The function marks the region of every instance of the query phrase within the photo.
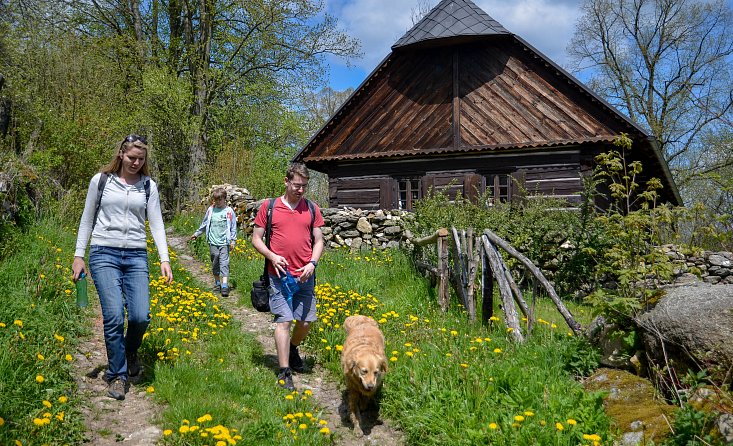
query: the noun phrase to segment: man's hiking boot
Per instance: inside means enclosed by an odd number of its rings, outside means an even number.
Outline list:
[[[213,288],[213,292],[216,293],[220,292],[221,290],[221,285],[219,284],[215,284],[215,286]]]
[[[127,362],[128,376],[135,377],[139,375],[141,370],[139,359],[137,352],[127,356]]]
[[[107,394],[108,397],[118,400],[124,400],[126,391],[126,382],[121,378],[118,377],[113,379],[108,383]]]
[[[221,296],[226,297],[230,296],[229,295],[229,288],[226,286],[222,286],[221,289]]]
[[[290,343],[289,358],[289,365],[291,369],[301,374],[305,369],[304,362],[300,355],[299,356],[298,347]]]
[[[281,369],[277,377],[277,381],[279,386],[286,389],[292,391],[296,389],[293,383],[291,369],[287,367]]]

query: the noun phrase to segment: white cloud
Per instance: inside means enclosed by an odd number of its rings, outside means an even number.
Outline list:
[[[572,36],[575,24],[579,16],[579,0],[474,0],[475,4],[513,33],[518,35],[561,66],[566,62],[565,49]],[[390,48],[412,25],[412,11],[417,8],[419,0],[327,0],[327,12],[338,17],[340,26],[352,36],[360,40],[362,46],[363,58],[352,62],[366,73],[371,72],[382,59],[390,52]],[[436,5],[439,0],[430,0],[430,6]]]

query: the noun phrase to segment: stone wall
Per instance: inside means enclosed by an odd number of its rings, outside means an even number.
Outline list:
[[[389,248],[411,246],[410,240],[414,236],[402,226],[405,221],[413,218],[413,214],[398,210],[389,211],[385,210],[368,211],[350,208],[321,209],[326,225],[322,228],[327,248],[348,247],[354,249]],[[670,245],[665,245],[660,248],[674,264],[673,284],[680,285],[701,281],[712,284],[733,284],[733,252],[714,252],[706,251],[696,254],[686,254],[677,247]],[[254,217],[263,200],[254,200],[247,189],[228,184],[210,186],[209,193],[218,186],[227,189],[229,201],[239,217],[240,229],[248,235],[252,232]],[[557,258],[545,265],[539,265],[551,281],[557,266]],[[210,199],[206,198],[203,203],[208,204]]]
[[[670,245],[664,245],[661,249],[674,265],[673,283],[679,285],[690,283],[700,280],[710,284],[733,284],[733,253],[729,252],[717,252],[705,251],[693,254],[687,254],[683,252],[677,247]]]
[[[353,250],[395,248],[408,245],[412,235],[408,230],[404,229],[403,224],[405,220],[413,218],[412,214],[397,210],[382,210],[368,211],[350,208],[323,208],[321,211],[325,224],[322,228],[325,244],[327,248],[349,247]],[[242,221],[242,230],[248,234],[252,232],[256,213],[263,201],[261,200],[248,203],[245,212],[239,214]]]
[[[325,223],[322,229],[325,243],[327,248],[349,247],[353,250],[380,248],[393,248],[408,245],[413,234],[403,228],[404,220],[413,218],[412,214],[398,210],[385,210],[367,211],[350,208],[325,208],[321,210]],[[209,205],[211,193],[215,188],[224,188],[227,192],[228,201],[237,214],[240,230],[247,235],[251,234],[254,226],[254,218],[263,200],[254,200],[247,189],[228,184],[211,185],[208,191],[208,196],[202,200],[202,204]]]

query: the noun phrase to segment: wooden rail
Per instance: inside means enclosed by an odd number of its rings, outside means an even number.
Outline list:
[[[493,280],[497,283],[507,326],[515,341],[520,342],[524,341],[516,303],[526,318],[528,335],[534,322],[534,317],[511,273],[498,250],[499,246],[510,255],[518,259],[546,290],[570,328],[577,334],[581,332],[581,328],[559,298],[550,283],[533,263],[505,241],[488,229],[475,242],[472,229],[459,231],[454,228],[450,231],[442,227],[430,235],[413,241],[414,246],[421,247],[433,244],[437,246],[437,267],[416,259],[416,265],[418,269],[428,274],[438,289],[438,302],[441,309],[447,312],[449,305],[449,283],[452,283],[471,320],[475,320],[476,312],[474,294],[480,252],[482,271],[481,279],[483,300],[482,305],[483,322],[487,323],[493,313]],[[449,254],[448,237],[452,233],[453,269],[449,268]]]
[[[448,244],[446,239],[448,235],[448,230],[444,228],[440,228],[435,233],[423,238],[413,240],[413,244],[420,247],[432,244],[437,244],[437,249],[438,263],[435,271],[427,270],[429,273],[437,274],[438,296],[438,301],[439,305],[443,311],[447,311],[449,304],[449,290],[448,288],[449,282]]]

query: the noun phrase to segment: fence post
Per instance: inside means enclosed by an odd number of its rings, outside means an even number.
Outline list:
[[[482,269],[481,283],[482,287],[482,322],[485,326],[493,314],[493,276],[490,264],[487,259],[488,254],[485,251],[482,243],[480,246]]]
[[[449,270],[448,253],[449,247],[447,241],[448,230],[442,227],[438,232],[437,248],[438,262],[437,268],[439,273],[438,292],[438,303],[443,311],[447,311],[449,304]]]

